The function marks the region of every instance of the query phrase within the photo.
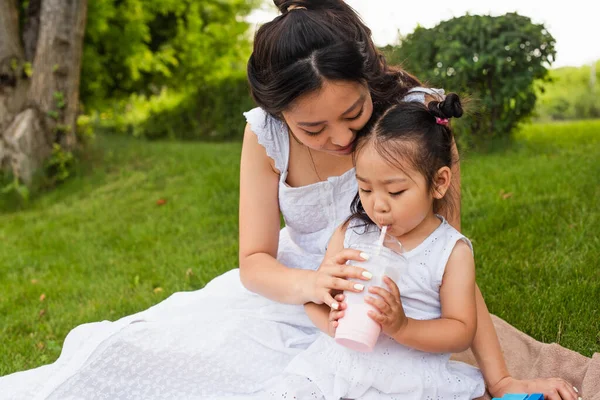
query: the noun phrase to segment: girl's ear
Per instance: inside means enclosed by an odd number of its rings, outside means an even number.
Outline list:
[[[444,166],[438,170],[434,179],[433,195],[435,199],[442,199],[445,195],[451,183],[452,173],[450,167]]]

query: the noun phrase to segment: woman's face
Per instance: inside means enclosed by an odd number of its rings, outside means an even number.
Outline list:
[[[340,156],[350,154],[352,150],[352,145],[356,137],[356,133],[369,121],[373,111],[373,104],[367,85],[355,82],[337,81],[325,81],[321,89],[301,96],[282,114],[293,135],[302,143],[313,150]]]

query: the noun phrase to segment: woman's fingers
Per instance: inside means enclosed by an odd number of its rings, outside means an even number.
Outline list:
[[[581,398],[575,388],[570,384],[566,381],[560,378],[551,378],[546,382],[550,382],[552,387],[544,391],[545,399],[550,400],[577,400]]]
[[[354,249],[344,249],[338,253],[334,257],[334,261],[338,264],[345,264],[346,262],[351,260],[356,261],[366,261],[371,257],[367,253]]]
[[[574,387],[564,380],[557,378],[556,390],[560,395],[562,400],[578,400],[579,396]]]
[[[364,291],[365,285],[361,283],[350,281],[341,278],[331,277],[324,277],[322,284],[328,291],[334,290],[339,291],[349,291],[358,293]]]
[[[339,303],[336,301],[335,300],[327,290],[323,295],[322,299],[323,303],[329,305],[332,309],[337,310],[340,308],[340,303]]]

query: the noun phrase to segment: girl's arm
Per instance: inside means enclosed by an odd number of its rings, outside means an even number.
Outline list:
[[[319,305],[311,302],[304,304],[305,311],[309,318],[317,328],[323,332],[328,334],[330,333],[329,328],[330,321],[329,320],[330,307],[324,303]]]
[[[426,352],[458,352],[463,351],[470,347],[477,328],[477,321],[475,287],[475,270],[473,257],[470,247],[462,240],[457,242],[447,263],[440,290],[441,318],[433,320],[417,320],[406,317],[404,324],[393,337],[401,344]]]
[[[279,172],[275,169],[273,160],[267,156],[266,151],[259,143],[256,135],[248,123],[244,133],[240,170],[239,238],[239,251],[240,277],[243,284],[247,289],[275,301],[291,304],[303,304],[310,300],[305,290],[309,285],[308,281],[311,271],[289,268],[280,263],[276,259],[278,247],[280,224],[280,214],[278,196]]]

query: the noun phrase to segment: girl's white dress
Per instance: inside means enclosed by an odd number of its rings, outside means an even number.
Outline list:
[[[304,377],[283,372],[292,360],[316,340],[319,334],[306,315],[302,306],[279,304],[248,291],[240,284],[238,268],[232,270],[214,279],[202,289],[194,292],[179,292],[149,309],[113,322],[106,321],[81,325],[71,331],[65,340],[61,355],[55,363],[0,378],[0,399],[51,399],[55,400],[132,399],[268,399],[311,399],[324,397],[317,384]],[[350,204],[357,190],[353,170],[319,183],[295,188],[286,184],[289,149],[289,136],[285,126],[258,108],[245,113],[246,119],[281,173],[279,185],[279,205],[287,226],[281,230],[277,259],[291,268],[316,269],[320,265],[329,239],[335,228],[348,217]]]
[[[287,373],[304,376],[318,387],[320,395],[327,400],[336,400],[341,398],[364,399],[415,399],[470,399],[482,396],[485,390],[483,379],[479,370],[466,364],[449,360],[450,353],[427,353],[406,347],[382,333],[371,353],[362,353],[351,350],[339,345],[329,335],[321,334],[309,348],[294,358],[286,369]],[[440,319],[441,314],[439,290],[447,261],[457,241],[462,240],[471,246],[471,242],[440,217],[441,225],[416,248],[403,254],[407,263],[398,263],[400,279],[396,282],[400,292],[404,311],[408,317],[420,320]],[[349,247],[349,243],[357,243],[357,234],[363,242],[377,242],[379,229],[366,229],[353,221],[346,232],[344,247]],[[442,337],[445,332],[438,332]]]

